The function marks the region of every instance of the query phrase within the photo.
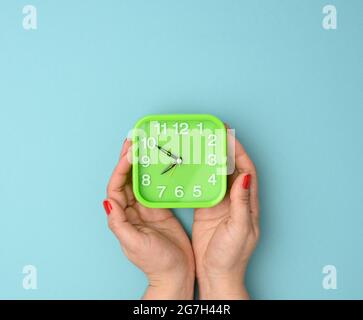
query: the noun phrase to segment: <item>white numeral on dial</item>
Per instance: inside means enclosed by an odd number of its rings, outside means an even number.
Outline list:
[[[215,134],[211,134],[209,135],[208,136],[208,146],[216,146],[216,144],[217,136]]]
[[[215,154],[209,154],[208,157],[208,162],[207,160],[208,165],[213,166],[217,164],[217,159]]]
[[[195,185],[193,189],[193,197],[197,197],[197,198],[201,197],[202,194],[201,187],[200,185]]]
[[[208,178],[208,182],[210,183],[214,186],[216,183],[216,176],[217,175],[213,174]]]
[[[151,183],[151,179],[150,175],[146,174],[143,174],[142,177],[142,185],[145,186],[149,186]]]
[[[203,130],[203,123],[198,123],[196,126],[199,128],[200,132],[201,134]]]
[[[159,193],[158,197],[161,198],[163,194],[166,189],[166,186],[157,186],[158,191],[159,189]]]
[[[157,132],[158,135],[162,134],[166,134],[167,130],[167,124],[165,123],[160,124],[159,122],[156,122],[155,125]]]
[[[184,135],[188,134],[188,127],[189,129],[188,123],[183,122],[181,123],[176,123],[172,126],[175,128],[175,133],[177,134]]]
[[[150,159],[147,155],[143,155],[145,156],[142,156],[141,161],[142,166],[144,167],[148,167],[150,164]]]
[[[148,148],[152,149],[156,147],[157,143],[156,139],[153,137],[150,137],[146,138],[141,138],[141,143],[142,141],[143,146],[145,149]]]
[[[184,195],[184,191],[182,186],[177,186],[175,189],[175,196],[178,198],[182,198]]]

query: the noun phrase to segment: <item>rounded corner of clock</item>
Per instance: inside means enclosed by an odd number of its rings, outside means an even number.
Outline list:
[[[209,120],[217,124],[218,126],[223,127],[225,126],[222,120],[221,120],[216,116],[212,114],[207,114],[206,117],[208,117]]]
[[[145,116],[144,116],[138,119],[135,124],[134,127],[136,129],[140,128],[144,123],[150,120],[153,116],[151,115],[147,115]]]
[[[135,189],[133,190],[136,200],[142,205],[146,207],[152,208],[154,207],[152,202],[149,201],[144,198],[141,194],[137,188],[133,188]]]
[[[207,207],[212,207],[218,204],[225,198],[227,191],[227,183],[225,179],[222,185],[222,187],[219,194],[214,200],[210,201],[209,206]]]

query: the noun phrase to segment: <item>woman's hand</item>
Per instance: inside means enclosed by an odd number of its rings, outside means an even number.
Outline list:
[[[107,190],[107,198],[104,202],[104,207],[108,216],[109,226],[118,239],[122,248],[129,260],[142,270],[148,277],[149,285],[144,295],[143,299],[192,299],[194,294],[195,268],[194,258],[190,241],[179,222],[173,215],[171,211],[166,209],[154,209],[146,208],[136,201],[132,189],[130,156],[131,152],[131,141],[125,140],[120,159],[111,177]]]
[[[258,201],[257,179],[255,167],[243,147],[232,135],[228,134],[228,144],[230,151],[235,144],[235,160],[236,168],[234,173],[229,177],[228,186],[228,191],[223,201],[213,208],[195,209],[192,237],[193,248],[196,262],[196,271],[199,288],[199,295],[201,299],[248,299],[249,297],[244,285],[244,277],[249,259],[257,243],[259,236],[259,227],[258,216],[259,212]]]

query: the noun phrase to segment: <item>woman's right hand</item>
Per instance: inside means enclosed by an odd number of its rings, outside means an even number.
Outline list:
[[[131,154],[131,141],[125,140],[120,159],[110,179],[107,190],[107,198],[104,202],[104,207],[108,216],[108,225],[118,239],[128,259],[138,267],[148,276],[149,286],[143,299],[192,299],[194,292],[195,270],[194,258],[190,241],[180,223],[168,209],[154,209],[146,208],[136,201],[132,190],[131,165],[129,151]]]

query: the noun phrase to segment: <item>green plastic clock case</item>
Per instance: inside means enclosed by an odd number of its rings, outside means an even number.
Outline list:
[[[154,208],[204,208],[213,207],[223,200],[226,193],[227,185],[227,177],[225,174],[221,180],[221,190],[218,196],[214,199],[210,201],[202,201],[198,202],[192,201],[177,201],[179,202],[157,201],[153,202],[148,200],[143,197],[139,189],[139,178],[138,165],[133,162],[132,170],[133,190],[136,200],[145,207]],[[209,114],[152,114],[143,117],[136,122],[132,135],[132,140],[133,144],[137,143],[136,131],[146,122],[153,121],[190,121],[197,120],[210,121],[215,123],[218,129],[226,128],[221,120],[214,116]],[[227,135],[225,130],[223,130],[222,144],[222,152],[227,156]],[[133,148],[133,159],[136,159],[138,155],[138,148]],[[224,167],[224,171],[227,172],[227,165],[225,162]]]

